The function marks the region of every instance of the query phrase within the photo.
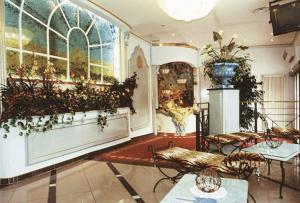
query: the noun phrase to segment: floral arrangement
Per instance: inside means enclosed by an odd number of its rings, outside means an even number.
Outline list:
[[[249,129],[253,126],[254,116],[254,109],[252,105],[253,102],[262,102],[263,92],[264,91],[258,90],[258,85],[262,85],[262,82],[257,82],[257,81],[254,75],[251,75],[251,66],[250,64],[251,60],[248,54],[242,55],[244,56],[239,55],[239,51],[244,51],[249,48],[240,43],[238,44],[234,41],[237,39],[237,35],[234,35],[230,41],[229,44],[225,45],[222,44],[223,37],[222,36],[222,32],[213,32],[213,40],[220,46],[217,48],[215,48],[210,44],[204,47],[202,54],[204,55],[208,55],[211,59],[204,62],[204,75],[209,77],[213,85],[214,84],[219,84],[220,82],[218,78],[214,77],[213,70],[215,63],[223,62],[236,63],[239,65],[235,70],[235,74],[231,81],[233,87],[240,90],[240,126],[245,129]]]
[[[93,110],[98,110],[98,123],[103,129],[107,122],[107,116],[116,112],[117,108],[122,107],[129,107],[132,113],[135,113],[132,98],[135,88],[137,88],[137,75],[134,73],[133,77],[127,78],[123,83],[119,83],[115,78],[113,84],[102,86],[96,85],[95,81],[90,80],[86,82],[82,76],[81,80],[76,82],[74,87],[70,88],[61,88],[61,81],[54,79],[52,75],[45,72],[42,76],[42,80],[32,80],[27,77],[23,65],[18,70],[19,76],[18,80],[9,76],[6,85],[2,85],[0,90],[2,97],[3,111],[0,118],[0,127],[4,129],[5,133],[4,137],[7,137],[11,127],[19,127],[20,131],[19,135],[28,135],[34,131],[45,131],[52,128],[55,124],[62,123],[72,123],[75,112],[85,112]],[[70,112],[72,116],[65,119],[64,116],[59,117],[59,114],[64,114]],[[33,116],[38,116],[38,120],[34,121]],[[45,115],[50,115],[48,120]]]
[[[241,44],[237,44],[234,40],[238,37],[235,34],[227,45],[223,45],[222,42],[223,39],[222,34],[222,30],[220,33],[216,32],[213,32],[213,38],[214,42],[218,44],[218,48],[214,48],[212,44],[209,44],[205,46],[202,50],[202,55],[211,57],[210,58],[210,59],[204,62],[204,67],[205,65],[204,71],[205,75],[206,75],[210,78],[212,83],[215,84],[221,84],[220,79],[216,78],[213,73],[214,65],[216,63],[224,62],[231,63],[237,63],[242,59],[246,61],[250,59],[248,55],[242,56],[237,56],[237,54],[241,51],[248,49],[248,47]]]

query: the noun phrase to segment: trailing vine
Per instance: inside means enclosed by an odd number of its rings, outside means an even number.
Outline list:
[[[111,85],[97,85],[93,80],[85,81],[81,80],[76,82],[73,88],[64,88],[61,81],[54,79],[43,73],[41,80],[33,80],[26,77],[26,73],[21,68],[18,80],[9,75],[6,85],[1,85],[2,104],[4,110],[1,115],[0,120],[0,126],[5,132],[4,137],[6,138],[12,127],[17,127],[19,130],[19,135],[29,135],[33,132],[44,132],[51,129],[58,124],[68,125],[73,123],[75,112],[84,112],[83,118],[86,111],[98,110],[97,124],[103,129],[107,124],[107,117],[115,113],[119,107],[130,107],[131,113],[135,113],[132,98],[135,88],[137,88],[137,77],[136,73],[122,83],[118,82],[115,78],[110,77],[109,81],[114,83]]]

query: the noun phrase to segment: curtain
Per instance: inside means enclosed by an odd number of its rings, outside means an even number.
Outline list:
[[[294,105],[293,101],[294,95],[294,88],[293,84],[294,82],[293,78],[280,75],[278,76],[263,76],[263,86],[264,96],[263,100],[264,100],[262,108],[262,112],[267,116],[268,124],[269,128],[275,126],[285,126],[289,125],[289,126],[293,127],[290,122],[294,119],[294,111],[293,109]]]

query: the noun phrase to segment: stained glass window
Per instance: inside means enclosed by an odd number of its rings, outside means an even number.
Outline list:
[[[22,64],[26,66],[26,71],[31,78],[41,78],[44,68],[49,64],[55,67],[54,73],[56,77],[64,81],[78,80],[81,76],[87,79],[90,78],[99,82],[103,82],[104,76],[117,76],[117,72],[120,70],[116,63],[119,59],[119,28],[108,21],[85,9],[77,6],[67,0],[5,0],[5,24],[6,50],[7,72],[17,78],[16,72],[17,68]]]

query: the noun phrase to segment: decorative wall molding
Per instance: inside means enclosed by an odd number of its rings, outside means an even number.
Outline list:
[[[129,108],[119,108],[117,113],[109,116],[108,121],[108,126],[103,129],[97,124],[98,115],[97,111],[90,111],[85,113],[79,112],[75,115],[73,124],[60,123],[51,130],[44,132],[37,132],[28,137],[24,136],[19,136],[19,128],[11,128],[10,135],[6,138],[0,137],[0,163],[1,167],[0,174],[0,184],[2,179],[19,176],[62,162],[96,151],[125,142],[130,140],[130,129],[129,131],[130,121],[129,116],[130,112]],[[3,130],[0,128],[0,134],[3,135]]]
[[[31,136],[26,137],[27,155],[27,160],[29,165],[45,161],[51,159],[64,156],[68,154],[80,151],[89,148],[97,146],[102,144],[129,137],[129,121],[128,123],[129,112],[124,112],[121,114],[117,114],[109,117],[108,120],[109,125],[108,125],[103,129],[97,125],[97,113],[92,111],[90,112],[86,112],[86,117],[80,119],[80,114],[84,114],[79,112],[78,120],[74,121],[71,125],[63,125],[57,126],[51,130],[41,133],[35,133]]]
[[[170,46],[181,47],[193,49],[198,51],[200,49],[196,47],[188,44],[186,43],[152,43],[152,46]]]
[[[134,36],[142,40],[147,43],[151,44],[151,42],[145,39],[139,35],[131,31],[129,33]]]
[[[149,80],[149,66],[146,57],[145,57],[143,49],[138,45],[134,49],[129,60],[130,75],[136,72],[139,79],[140,80],[137,80],[138,87],[133,97],[134,105],[136,110],[136,114],[131,115],[131,130],[134,131],[144,128],[148,127],[149,125],[150,120],[149,115]]]

